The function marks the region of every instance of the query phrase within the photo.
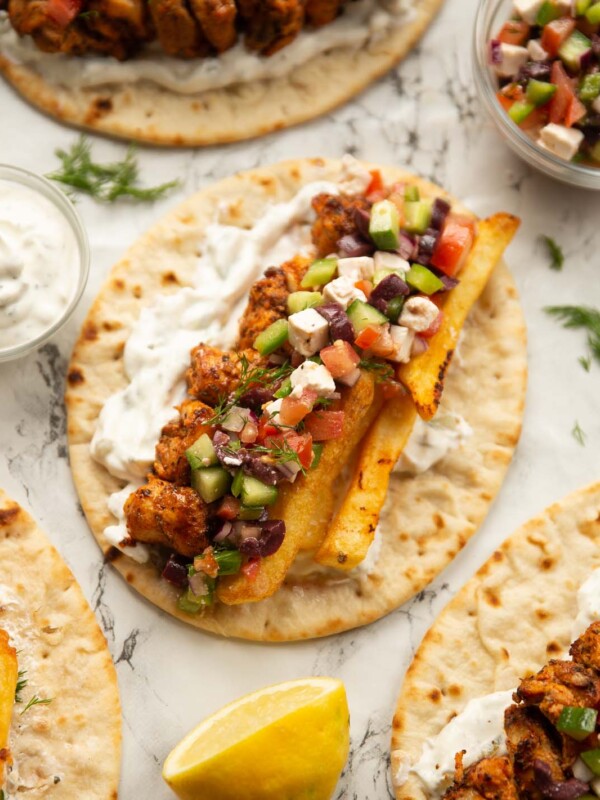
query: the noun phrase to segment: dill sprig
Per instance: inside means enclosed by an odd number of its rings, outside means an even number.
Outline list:
[[[22,715],[26,713],[29,709],[37,705],[47,705],[53,702],[53,698],[40,698],[35,694],[29,701],[25,707],[20,713]]]
[[[588,334],[587,342],[593,357],[600,363],[600,311],[594,308],[585,306],[551,306],[543,309],[549,314],[562,322],[565,328],[582,329],[586,330]],[[580,362],[587,370],[587,368],[580,358]]]
[[[80,192],[86,193],[103,202],[111,203],[122,197],[126,197],[140,201],[155,201],[180,183],[176,180],[153,187],[143,188],[138,186],[139,171],[134,146],[130,145],[124,159],[118,162],[100,164],[92,161],[91,146],[85,136],[81,136],[68,150],[57,149],[55,153],[61,163],[61,168],[46,175],[47,178],[71,187]]]
[[[585,433],[581,428],[577,420],[576,421],[571,432],[576,441],[582,446],[585,446]]]
[[[277,463],[281,464],[290,463],[297,463],[302,473],[305,474],[306,470],[300,461],[299,454],[291,447],[289,443],[284,440],[280,442],[270,439],[270,446],[263,445],[253,446],[250,452],[264,454],[272,458]]]
[[[555,240],[548,236],[544,235],[540,236],[540,240],[545,246],[550,260],[549,265],[551,269],[558,271],[562,269],[564,262],[564,255],[561,247],[557,244]]]
[[[22,703],[21,693],[25,688],[29,680],[25,677],[27,670],[19,670],[18,672],[16,688],[15,693],[15,703]]]
[[[386,382],[394,379],[394,369],[389,363],[370,359],[362,359],[359,363],[359,367],[373,373],[377,382]]]
[[[207,421],[207,425],[218,425],[223,421],[231,410],[248,391],[255,386],[270,386],[289,375],[294,370],[287,361],[279,367],[267,368],[258,367],[250,368],[250,364],[246,356],[242,355],[240,361],[241,365],[240,382],[236,389],[226,397],[222,397],[215,407],[213,416]]]

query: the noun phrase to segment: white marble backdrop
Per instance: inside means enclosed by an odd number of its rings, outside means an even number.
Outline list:
[[[388,761],[389,736],[396,695],[413,651],[437,613],[496,546],[522,522],[568,492],[600,477],[599,364],[586,373],[576,359],[585,349],[584,333],[564,331],[541,311],[546,304],[600,304],[600,258],[599,195],[562,186],[540,176],[513,157],[485,118],[475,96],[470,69],[470,45],[475,0],[450,0],[419,47],[403,64],[347,106],[313,123],[255,141],[197,151],[139,150],[141,174],[148,184],[180,178],[181,189],[156,205],[101,206],[86,198],[77,202],[91,239],[92,265],[88,287],[76,316],[53,342],[19,363],[0,365],[0,485],[34,514],[69,562],[103,625],[118,671],[124,716],[124,752],[121,795],[125,800],[167,800],[171,795],[160,779],[161,763],[172,746],[203,717],[235,697],[270,683],[311,674],[329,674],[345,680],[352,715],[352,753],[336,797],[381,800],[393,796]],[[81,322],[108,269],[138,235],[186,195],[233,172],[290,157],[344,154],[403,165],[446,186],[481,215],[502,209],[522,216],[523,226],[507,256],[523,298],[529,332],[530,382],[522,440],[505,484],[484,526],[450,567],[426,591],[388,617],[367,628],[320,641],[271,646],[222,640],[197,632],[157,611],[134,593],[103,562],[80,511],[68,469],[62,399],[65,368]],[[77,133],[44,117],[21,101],[6,85],[0,83],[0,161],[43,173],[55,167],[54,148],[70,146]],[[549,233],[563,246],[566,258],[563,272],[552,272],[537,238]],[[94,138],[94,153],[100,158],[122,158],[126,146]],[[587,438],[584,447],[570,433],[577,419]]]

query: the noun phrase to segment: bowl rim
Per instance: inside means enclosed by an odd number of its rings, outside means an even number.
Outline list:
[[[530,165],[559,180],[584,188],[600,190],[600,167],[589,167],[562,159],[541,147],[512,121],[496,99],[497,86],[494,81],[487,59],[488,45],[490,31],[486,23],[492,23],[501,6],[507,0],[479,0],[474,24],[472,46],[472,64],[476,88],[487,110],[509,143]]]
[[[44,343],[56,334],[69,320],[80,301],[87,284],[90,268],[90,247],[86,229],[73,203],[65,193],[46,178],[27,169],[6,163],[0,162],[0,181],[9,181],[26,187],[46,198],[60,213],[74,233],[79,253],[77,283],[73,296],[60,316],[47,328],[35,337],[24,342],[0,349],[0,363],[12,360],[24,356]]]

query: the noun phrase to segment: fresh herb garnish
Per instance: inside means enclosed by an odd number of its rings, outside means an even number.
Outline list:
[[[28,679],[24,677],[26,674],[26,670],[19,670],[15,693],[15,703],[21,703],[22,701],[21,693],[24,689],[28,683]]]
[[[77,15],[77,19],[86,19],[90,18],[91,19],[96,18],[100,15],[98,10],[89,10],[87,11],[81,12]]]
[[[286,377],[294,370],[287,361],[279,367],[267,368],[258,367],[250,368],[250,364],[246,356],[242,355],[240,361],[241,365],[240,382],[236,389],[226,397],[220,399],[215,407],[213,416],[207,421],[207,425],[218,425],[224,420],[230,411],[247,392],[255,386],[269,386]]]
[[[40,698],[35,694],[29,701],[25,707],[20,713],[21,715],[25,714],[28,710],[34,706],[39,705],[47,705],[53,702],[53,698]]]
[[[592,307],[580,306],[553,306],[543,309],[549,314],[555,317],[562,322],[564,327],[576,329],[585,329],[588,333],[588,343],[593,357],[600,363],[600,311]]]
[[[359,367],[373,373],[377,382],[385,382],[394,379],[394,369],[389,363],[368,359],[362,359],[359,363]]]
[[[544,235],[540,236],[540,240],[545,244],[550,261],[549,265],[551,269],[558,271],[562,269],[564,262],[564,255],[561,247],[551,237]]]
[[[576,421],[571,432],[576,441],[582,446],[585,446],[585,434],[579,425],[578,421]]]
[[[305,474],[306,470],[300,461],[299,454],[284,440],[280,442],[278,441],[270,440],[270,446],[253,446],[251,452],[267,455],[280,464],[291,463],[295,463],[299,466],[302,473]]]
[[[589,372],[591,367],[591,357],[589,356],[583,357],[585,356],[581,356],[578,360],[581,365],[586,372]]]
[[[119,162],[99,164],[92,160],[90,144],[85,136],[81,136],[68,151],[60,149],[54,151],[61,162],[61,168],[46,175],[47,178],[74,188],[78,191],[88,194],[101,201],[111,203],[122,196],[141,201],[155,201],[180,183],[176,180],[153,187],[143,188],[138,186],[139,171],[134,146],[129,147],[124,159]]]

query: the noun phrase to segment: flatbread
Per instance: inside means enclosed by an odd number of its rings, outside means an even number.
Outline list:
[[[462,710],[470,699],[517,686],[520,679],[539,670],[549,659],[564,656],[572,640],[571,633],[577,612],[576,594],[579,587],[600,564],[600,482],[572,494],[523,526],[500,547],[448,605],[425,636],[408,671],[401,691],[393,724],[392,743],[392,772],[396,772],[419,759],[425,739],[438,733],[456,713]],[[418,776],[410,774],[406,783],[396,788],[397,800],[422,800],[429,796]]]
[[[260,81],[193,95],[180,95],[148,82],[124,85],[115,84],[89,89],[71,89],[50,83],[31,67],[15,64],[0,52],[0,70],[11,84],[31,103],[61,121],[105,134],[165,146],[201,146],[242,140],[259,136],[315,118],[342,104],[383,75],[409,53],[441,7],[443,0],[415,0],[414,13],[410,20],[364,49],[335,48],[312,59],[286,77]]]
[[[93,614],[74,577],[58,553],[27,513],[0,489],[0,628],[7,630],[18,652],[19,670],[25,669],[26,686],[20,691],[22,703],[15,703],[9,743],[16,766],[8,777],[8,796],[65,800],[114,800],[117,796],[120,767],[121,717],[116,674],[106,643]],[[37,695],[40,700],[53,699],[50,703],[40,703],[23,712],[28,702]]]
[[[391,611],[419,591],[447,565],[478,528],[500,486],[520,434],[526,382],[526,348],[524,320],[514,284],[506,267],[500,264],[468,320],[458,356],[451,367],[445,389],[445,406],[463,415],[474,431],[462,448],[451,453],[428,472],[415,477],[392,475],[390,498],[382,518],[383,544],[374,572],[358,571],[342,575],[338,581],[290,580],[270,599],[243,606],[217,606],[200,618],[180,613],[175,606],[176,591],[149,564],[141,565],[119,553],[113,563],[131,585],[159,607],[193,625],[224,635],[261,640],[289,640],[323,636],[369,623]],[[107,497],[123,485],[90,457],[89,445],[100,409],[107,398],[126,384],[121,357],[128,332],[143,307],[158,294],[188,283],[195,271],[203,230],[219,206],[222,222],[247,226],[260,217],[268,204],[289,199],[305,184],[313,180],[337,180],[341,169],[340,161],[316,159],[284,162],[271,167],[235,175],[191,197],[140,238],[114,268],[91,309],[73,353],[67,380],[68,432],[72,473],[87,519],[104,553],[114,555],[102,532],[113,520],[106,506]],[[417,181],[422,195],[450,197],[439,188],[395,167],[381,168],[386,181]],[[454,207],[468,213],[457,201],[449,197]]]

